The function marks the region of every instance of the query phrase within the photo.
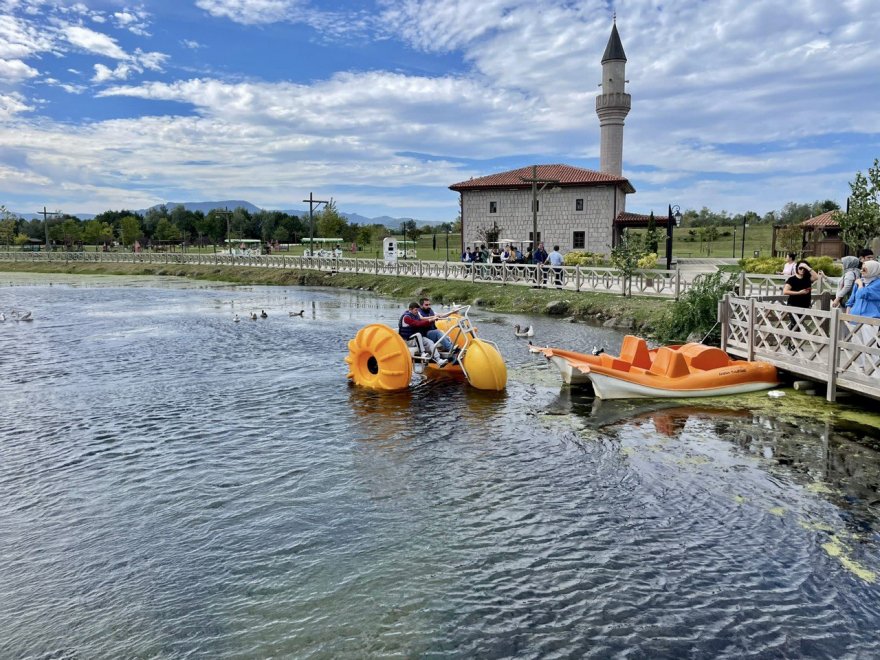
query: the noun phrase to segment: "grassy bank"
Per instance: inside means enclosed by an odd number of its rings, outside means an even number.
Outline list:
[[[530,289],[524,286],[476,283],[356,274],[331,273],[246,267],[142,264],[60,263],[0,263],[0,271],[58,273],[81,275],[148,275],[184,277],[192,279],[244,284],[277,285],[324,286],[372,291],[383,295],[400,299],[402,304],[426,294],[439,303],[472,303],[493,311],[552,315],[583,320],[606,321],[612,318],[618,327],[649,332],[670,302],[652,298],[625,298],[619,295]]]

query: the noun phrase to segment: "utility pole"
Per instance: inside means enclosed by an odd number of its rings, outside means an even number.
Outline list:
[[[319,207],[323,204],[329,204],[329,201],[321,200],[315,200],[311,191],[309,199],[303,200],[301,201],[309,203],[310,233],[310,238],[309,257],[314,256],[313,246],[314,232],[314,225],[313,216],[315,208]]]
[[[532,246],[533,250],[537,249],[538,240],[537,221],[537,195],[545,189],[547,185],[559,183],[558,179],[539,179],[537,175],[537,165],[532,165],[532,178],[521,177],[521,181],[532,184],[532,213],[533,219]],[[539,189],[538,184],[542,184]]]
[[[45,206],[43,210],[35,213],[43,215],[44,220],[46,251],[50,251],[49,233],[48,226],[48,217],[50,216],[61,215],[61,212],[48,212]]]

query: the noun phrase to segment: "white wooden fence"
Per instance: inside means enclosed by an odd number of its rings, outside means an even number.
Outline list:
[[[677,298],[691,287],[699,274],[678,270],[638,270],[628,282],[622,272],[613,268],[576,266],[566,266],[556,269],[546,266],[519,264],[470,264],[440,261],[402,260],[392,263],[377,259],[360,259],[348,257],[321,256],[241,255],[201,253],[123,252],[32,252],[9,251],[0,253],[0,260],[18,262],[58,262],[217,265],[262,268],[274,268],[399,276],[555,288],[569,291],[622,294],[626,291],[635,295]],[[743,296],[755,296],[779,294],[785,281],[781,276],[755,275],[740,273],[736,291]],[[834,278],[824,278],[817,283],[818,291],[837,286]]]

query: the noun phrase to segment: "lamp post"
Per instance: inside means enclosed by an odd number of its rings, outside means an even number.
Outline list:
[[[323,204],[325,205],[330,202],[323,200],[315,200],[312,193],[310,192],[310,198],[302,201],[309,203],[310,233],[310,237],[309,256],[314,257],[313,243],[314,239],[314,222],[313,218],[314,210]]]
[[[666,270],[672,270],[672,256],[673,234],[674,227],[680,226],[682,216],[679,205],[669,205],[666,229]]]
[[[733,243],[732,247],[733,249],[732,254],[732,258],[735,258],[736,246],[736,239],[737,227],[735,224],[733,227]]]
[[[747,215],[744,214],[743,219],[742,233],[741,242],[741,259],[744,259],[745,243],[746,229],[748,226],[747,219]]]

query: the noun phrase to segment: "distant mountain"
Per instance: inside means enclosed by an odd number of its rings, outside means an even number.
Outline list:
[[[164,205],[167,209],[171,210],[178,206],[182,206],[189,211],[200,211],[206,214],[215,209],[226,209],[233,210],[240,207],[253,214],[265,210],[276,210],[274,209],[263,209],[245,200],[225,200],[221,201],[185,202],[168,202],[145,209],[141,209],[134,212],[142,215],[146,214],[149,210],[158,208]],[[402,222],[414,218],[397,218],[389,216],[382,216],[370,218],[359,214],[339,211],[340,213],[349,223],[361,225],[381,224],[393,230],[399,228]],[[282,209],[283,213],[304,217],[308,217],[308,208]],[[13,212],[18,216],[27,220],[42,219],[43,215],[34,213],[21,213]],[[71,213],[81,220],[89,220],[94,218],[96,214],[88,213]],[[444,221],[420,220],[416,219],[417,226],[440,224]]]
[[[165,202],[164,206],[170,210],[182,205],[186,210],[194,212],[200,211],[206,214],[211,211],[217,209],[226,209],[233,210],[240,207],[245,209],[250,213],[257,213],[263,209],[249,202],[242,200],[224,200],[222,201],[190,202]],[[160,208],[163,204],[159,204],[147,209],[138,210],[138,213],[143,214],[151,209]]]

